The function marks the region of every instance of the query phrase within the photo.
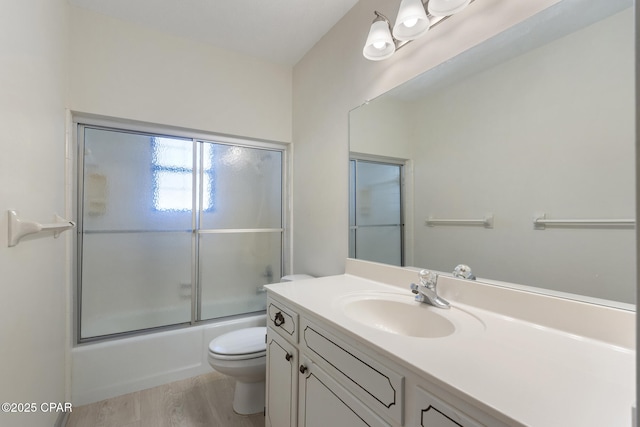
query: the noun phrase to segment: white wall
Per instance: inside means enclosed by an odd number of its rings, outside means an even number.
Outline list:
[[[349,150],[353,153],[387,157],[399,160],[408,160],[413,158],[413,153],[411,129],[409,125],[410,110],[411,106],[402,100],[388,99],[383,102],[374,101],[349,112]]]
[[[295,144],[293,197],[294,221],[293,239],[294,251],[293,265],[296,272],[305,272],[315,275],[342,274],[348,247],[348,112],[364,102],[427,70],[558,1],[556,0],[526,2],[489,0],[472,4],[463,14],[456,16],[435,28],[424,37],[401,49],[389,60],[378,62],[367,61],[362,55],[362,48],[376,9],[386,14],[391,20],[395,18],[397,3],[381,0],[362,0],[328,33],[316,45],[293,69],[293,140]]]
[[[0,352],[0,401],[7,402],[65,402],[65,350],[68,345],[67,317],[66,241],[70,236],[69,231],[56,240],[50,234],[25,239],[15,247],[7,248],[7,209],[17,210],[24,218],[42,222],[53,222],[55,212],[65,216],[65,102],[67,87],[67,34],[68,10],[66,0],[32,0],[28,1],[2,0],[0,6],[0,82],[2,89],[0,112],[2,127],[0,141]],[[32,414],[0,413],[0,425],[19,427],[52,426],[58,415],[54,413],[45,413],[39,411]]]
[[[70,109],[82,112],[182,127],[190,129],[283,142],[291,142],[291,68],[277,65],[138,26],[76,7],[71,7],[71,42]]]

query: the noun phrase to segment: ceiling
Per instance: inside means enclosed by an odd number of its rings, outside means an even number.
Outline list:
[[[211,44],[217,47],[285,65],[294,66],[359,0],[69,0],[70,4],[110,16],[165,32]]]

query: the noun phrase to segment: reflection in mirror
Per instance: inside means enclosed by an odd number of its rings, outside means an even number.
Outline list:
[[[395,159],[408,165],[404,203],[406,229],[404,239],[405,264],[449,272],[460,262],[471,266],[479,280],[522,285],[528,289],[627,308],[635,302],[635,179],[634,18],[631,0],[565,0],[472,49],[350,112],[350,152]],[[490,211],[494,217],[493,228],[468,224],[426,225],[428,217],[448,219],[481,219]],[[547,219],[580,220],[574,223],[534,226],[534,218],[544,215]],[[613,220],[613,224],[584,224],[582,220]]]
[[[399,266],[404,265],[403,256],[403,245],[402,202],[401,189],[403,165],[391,161],[375,160],[369,160],[353,156],[350,160],[350,219],[349,256],[353,258],[385,263]]]

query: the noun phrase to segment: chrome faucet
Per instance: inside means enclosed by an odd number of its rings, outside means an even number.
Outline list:
[[[439,308],[448,309],[450,308],[450,303],[437,295],[437,284],[438,274],[428,270],[422,270],[419,272],[420,284],[411,283],[410,287],[413,293],[416,294],[415,301],[427,303]]]
[[[471,280],[476,280],[476,276],[474,275],[473,274],[471,269],[469,266],[462,264],[458,264],[460,265],[456,266],[453,272],[453,276],[457,278],[461,278]]]

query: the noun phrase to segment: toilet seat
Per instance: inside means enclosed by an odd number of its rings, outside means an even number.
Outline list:
[[[266,327],[251,327],[226,333],[212,340],[209,345],[209,353],[211,357],[221,360],[244,360],[258,358],[262,357],[266,355]]]

